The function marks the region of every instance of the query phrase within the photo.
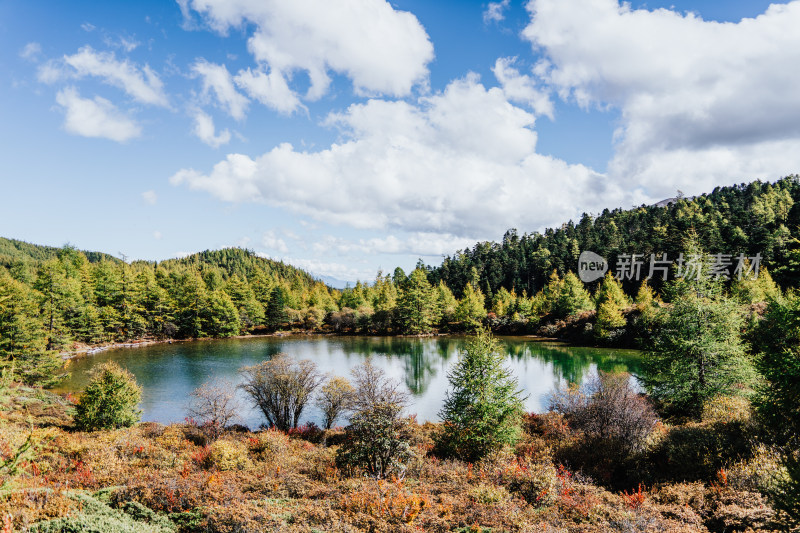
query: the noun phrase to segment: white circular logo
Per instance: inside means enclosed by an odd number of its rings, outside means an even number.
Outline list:
[[[588,283],[594,281],[603,277],[608,270],[608,263],[605,258],[591,251],[585,251],[580,254],[578,261],[578,269],[579,277],[583,282]]]

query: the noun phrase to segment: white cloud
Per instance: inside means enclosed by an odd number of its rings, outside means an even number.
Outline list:
[[[153,232],[153,236],[155,240],[161,240],[163,236],[161,232],[162,231],[156,230]]]
[[[329,71],[343,74],[351,79],[357,92],[372,94],[381,93],[396,96],[407,96],[414,85],[426,82],[428,74],[427,64],[433,59],[433,48],[423,27],[412,13],[394,10],[386,0],[351,0],[347,2],[333,2],[323,0],[190,0],[191,7],[203,15],[213,28],[223,33],[230,28],[252,23],[256,28],[248,41],[248,48],[258,63],[269,66],[271,72],[278,72],[287,80],[294,71],[306,71],[311,83],[305,98],[318,99],[327,92],[330,81]]]
[[[274,69],[268,73],[260,71],[253,71],[249,69],[239,71],[235,79],[236,84],[247,92],[250,97],[257,100],[263,104],[285,114],[290,114],[300,108],[304,108],[298,97],[289,87],[284,75]]]
[[[439,256],[452,253],[456,250],[471,247],[475,244],[474,239],[459,237],[449,234],[441,234],[425,232],[416,232],[408,236],[399,238],[393,235],[363,239],[354,241],[328,236],[312,245],[314,252],[323,255],[333,252],[343,255],[350,254],[393,254],[419,256]]]
[[[163,89],[163,83],[155,72],[147,65],[140,68],[126,60],[118,61],[113,53],[97,52],[88,45],[79,49],[78,53],[64,57],[58,61],[51,61],[40,67],[38,75],[40,81],[50,83],[67,78],[81,78],[89,76],[101,78],[104,82],[121,89],[137,101],[148,104],[168,107],[168,101]]]
[[[504,11],[509,7],[510,0],[502,0],[499,2],[490,2],[483,14],[483,20],[486,25],[492,22],[499,22],[505,19]]]
[[[613,177],[642,187],[651,198],[673,193],[678,184],[692,184],[688,190],[699,192],[720,185],[759,177],[768,179],[800,170],[800,68],[800,34],[795,30],[800,24],[800,1],[771,5],[764,14],[735,23],[705,21],[693,14],[681,14],[665,9],[654,10],[634,9],[615,0],[532,0],[527,6],[533,18],[523,34],[548,60],[536,69],[566,99],[573,99],[583,106],[615,107],[621,111],[621,125],[616,135],[616,153],[608,168]]]
[[[109,101],[100,97],[89,99],[81,98],[77,90],[73,87],[67,87],[57,93],[56,101],[66,112],[64,127],[68,132],[87,137],[107,138],[119,142],[124,142],[140,135],[142,130],[137,123],[123,114]]]
[[[37,42],[28,42],[23,48],[20,52],[20,57],[27,60],[32,61],[36,61],[41,54],[42,50],[41,45]]]
[[[154,190],[148,190],[141,194],[143,200],[149,205],[155,205],[158,199],[157,194]]]
[[[81,24],[81,29],[82,29],[86,32],[91,32],[95,30],[96,26],[88,22],[85,22]]]
[[[302,152],[285,143],[254,159],[244,154],[230,154],[207,174],[191,169],[180,170],[169,181],[206,191],[223,200],[234,202],[256,201],[287,208],[328,223],[342,223],[359,228],[387,228],[415,232],[476,238],[494,238],[510,227],[537,228],[562,222],[584,210],[620,205],[625,195],[604,177],[581,165],[571,165],[535,152],[534,115],[508,102],[501,88],[486,89],[474,75],[451,83],[443,93],[421,98],[416,102],[374,100],[351,106],[345,113],[329,115],[326,123],[340,127],[346,139],[316,152]]]
[[[289,252],[288,248],[285,242],[282,238],[278,237],[274,230],[269,230],[262,235],[261,243],[265,248],[281,253],[285,254]]]
[[[515,64],[516,58],[498,58],[492,70],[495,76],[500,83],[506,96],[510,101],[530,106],[538,115],[544,115],[553,119],[554,107],[547,90],[539,88],[534,78],[528,75],[524,75],[511,65]]]
[[[212,117],[199,109],[194,115],[195,124],[193,131],[196,136],[204,143],[214,148],[230,143],[231,135],[228,129],[223,130],[217,135]]]
[[[203,59],[198,59],[192,67],[192,71],[201,77],[203,82],[203,94],[208,95],[212,90],[219,105],[232,117],[238,120],[243,119],[248,106],[249,100],[243,95],[236,90],[231,76],[225,65],[220,65],[207,62]]]

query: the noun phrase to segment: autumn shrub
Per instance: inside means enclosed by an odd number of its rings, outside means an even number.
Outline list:
[[[76,407],[75,423],[81,429],[89,431],[114,428],[128,427],[139,421],[141,412],[136,408],[141,398],[141,390],[132,374],[112,361],[97,366],[90,371],[91,378]]]
[[[341,467],[353,471],[361,470],[378,479],[405,469],[405,463],[414,455],[409,442],[411,435],[409,419],[403,419],[402,414],[408,403],[408,396],[396,381],[386,378],[384,372],[368,360],[352,370],[356,389],[353,399],[353,412],[346,430],[344,441],[337,451],[337,464]]]
[[[322,386],[316,400],[316,404],[322,412],[324,417],[323,424],[323,428],[327,430],[332,428],[336,420],[350,408],[355,390],[349,380],[345,378],[337,376],[332,376]]]
[[[249,464],[246,447],[237,441],[221,439],[216,441],[209,446],[209,452],[207,462],[210,467],[215,468],[221,471],[230,470],[240,470],[246,468]]]
[[[751,458],[740,459],[725,467],[727,475],[727,481],[730,486],[738,490],[755,491],[767,493],[774,489],[781,483],[787,480],[787,471],[782,462],[783,456],[779,449],[771,447],[760,442],[753,449]]]
[[[658,421],[656,414],[645,398],[636,392],[631,385],[629,374],[609,374],[601,372],[581,388],[573,387],[556,391],[550,396],[549,405],[551,410],[562,415],[571,428],[579,432],[580,437],[569,442],[559,442],[556,457],[577,469],[581,469],[601,483],[618,488],[628,484],[629,471],[636,470],[636,465],[631,462],[644,451],[650,435]]]
[[[249,394],[254,403],[262,412],[270,426],[284,431],[297,426],[301,415],[322,380],[315,363],[307,359],[296,362],[287,355],[279,352],[269,360],[254,366],[244,368],[240,371],[244,377],[243,389]]]
[[[719,423],[725,424],[729,423],[746,424],[751,421],[752,413],[750,402],[746,397],[740,396],[735,396],[721,395],[710,399],[704,403],[701,417],[701,421],[712,424]]]
[[[268,429],[257,433],[247,439],[247,446],[250,453],[258,460],[271,460],[283,454],[288,449],[289,443],[289,438],[285,433],[272,429]]]
[[[737,461],[750,458],[753,453],[753,438],[748,425],[740,422],[717,422],[690,423],[668,428],[662,437],[648,451],[641,464],[643,469],[642,474],[650,478],[650,482],[663,481],[708,481],[714,479],[718,471]]]
[[[190,392],[190,401],[187,409],[190,419],[194,423],[207,435],[212,439],[218,438],[222,430],[226,428],[236,418],[241,407],[235,396],[235,387],[231,382],[224,380],[209,381]]]

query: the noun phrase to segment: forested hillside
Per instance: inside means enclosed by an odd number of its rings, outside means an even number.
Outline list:
[[[709,259],[713,253],[762,257],[758,276],[733,277],[733,267],[719,280],[725,295],[744,307],[781,294],[781,288],[798,287],[800,272],[800,179],[792,175],[773,184],[758,182],[725,188],[691,199],[680,198],[668,206],[606,211],[596,218],[585,215],[577,225],[570,222],[558,229],[521,235],[509,230],[501,243],[480,243],[443,261],[439,267],[426,267],[421,263],[408,275],[398,267],[390,276],[379,272],[371,283],[359,283],[342,291],[331,289],[305,272],[287,264],[266,259],[250,251],[231,248],[157,262],[135,261],[129,264],[104,254],[80,251],[67,245],[59,250],[6,239],[0,240],[0,354],[5,362],[19,360],[19,366],[28,366],[32,382],[52,372],[60,351],[73,349],[76,343],[93,344],[141,339],[220,337],[283,329],[296,329],[368,334],[425,334],[433,332],[471,331],[485,324],[496,331],[565,336],[566,327],[580,319],[573,340],[590,343],[639,345],[638,314],[659,299],[670,301],[669,287],[659,276],[644,284],[643,277],[618,280],[613,274],[616,260],[626,254],[665,254],[673,260],[685,252]],[[576,275],[578,255],[588,249],[607,258],[611,269],[606,276],[586,285]]]
[[[32,244],[22,241],[0,237],[0,265],[9,267],[17,261],[31,260],[36,261],[43,261],[57,257],[61,249],[55,247]],[[85,251],[80,251],[90,263],[95,263],[103,260],[110,261],[119,261],[119,259],[107,254],[101,252]]]
[[[430,267],[429,280],[435,284],[442,280],[458,298],[469,281],[482,290],[490,301],[500,288],[533,295],[545,286],[553,269],[562,277],[568,272],[576,270],[579,253],[589,249],[606,258],[613,269],[619,256],[625,254],[666,254],[675,259],[684,249],[686,238],[692,235],[706,253],[755,256],[758,252],[777,282],[784,287],[800,285],[800,180],[797,175],[784,178],[773,184],[757,181],[747,184],[716,188],[713,192],[690,199],[680,198],[666,207],[644,206],[627,210],[605,210],[596,217],[585,213],[577,223],[570,221],[559,228],[519,235],[516,230],[509,230],[501,242],[483,242],[445,258],[440,266]],[[624,289],[634,295],[639,284],[627,280]],[[660,279],[654,280],[658,291]]]

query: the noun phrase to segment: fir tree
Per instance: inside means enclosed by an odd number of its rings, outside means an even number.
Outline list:
[[[439,415],[443,422],[442,429],[437,438],[437,446],[442,453],[460,458],[467,461],[476,461],[492,452],[517,441],[522,433],[520,424],[523,404],[517,381],[504,366],[505,356],[498,342],[485,330],[480,330],[477,335],[468,342],[458,363],[448,374],[450,388],[446,394],[444,406]]]

